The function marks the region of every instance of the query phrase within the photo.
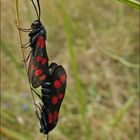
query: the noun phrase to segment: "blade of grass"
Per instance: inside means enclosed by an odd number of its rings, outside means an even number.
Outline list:
[[[21,134],[18,132],[13,131],[3,126],[1,126],[0,130],[1,134],[5,136],[11,140],[32,140],[31,137],[30,137],[26,135],[26,136],[22,134]]]
[[[109,127],[114,128],[112,127],[116,127],[123,117],[124,115],[129,109],[135,100],[136,98],[136,96],[132,96],[129,100],[125,102],[123,106],[117,111],[115,116],[109,121]]]
[[[11,115],[7,112],[3,110],[1,116],[5,121],[11,124],[15,124],[16,122],[16,118],[15,117]]]
[[[28,69],[25,62],[24,61],[24,65],[26,73],[28,79],[28,83],[30,88],[30,90],[32,97],[35,111],[37,111],[37,106],[34,104],[36,104],[34,94],[32,90],[32,87],[31,87],[28,75]],[[15,6],[16,14],[16,18],[17,26],[20,27],[19,13],[18,6],[18,0],[15,0]],[[23,45],[22,40],[21,32],[22,31],[18,30],[19,34],[19,38],[21,47],[21,49],[23,60],[27,60],[24,58],[26,58],[24,53],[24,49],[22,47],[22,43]]]
[[[72,71],[74,76],[75,84],[75,91],[77,95],[78,99],[80,103],[80,114],[82,115],[82,119],[84,127],[85,132],[86,134],[86,138],[87,140],[90,139],[91,134],[90,129],[87,123],[86,110],[86,98],[84,90],[82,86],[81,87],[81,82],[79,77],[80,77],[79,75],[77,62],[74,50],[73,48],[74,46],[73,42],[74,42],[73,34],[72,29],[72,25],[73,25],[72,21],[71,21],[69,16],[66,11],[64,6],[64,2],[65,1],[61,0],[61,2],[59,6],[64,22],[64,28],[66,35],[67,46],[70,59],[70,63],[72,67]]]
[[[133,7],[133,8],[140,9],[140,2],[139,2],[135,0],[119,0],[119,1],[129,5]]]
[[[115,116],[110,119],[110,120],[106,126],[104,126],[104,129],[103,127],[105,134],[105,139],[107,140],[109,135],[110,131],[120,123],[124,116],[127,111],[128,113],[128,109],[129,110],[131,106],[134,102],[135,101],[137,96],[133,96],[125,102],[121,108],[117,111]]]
[[[24,70],[23,72],[23,67],[19,64],[12,53],[11,51],[10,53],[10,51],[6,46],[2,40],[1,41],[1,47],[4,52],[5,53],[7,57],[9,57],[12,62],[15,66],[19,72],[20,74],[25,75]]]
[[[113,59],[118,61],[124,65],[128,67],[133,68],[139,69],[140,68],[139,64],[134,64],[129,62],[125,60],[123,60],[125,59],[117,55],[112,52],[111,52],[106,49],[102,47],[97,47],[100,51],[101,52],[108,56],[109,57]]]

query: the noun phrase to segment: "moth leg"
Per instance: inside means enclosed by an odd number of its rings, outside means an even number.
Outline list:
[[[26,49],[30,47],[31,45],[30,43],[28,46],[24,45],[21,44],[22,48],[21,46],[21,48]],[[25,47],[22,46],[27,46]]]
[[[30,47],[31,45],[34,44],[38,36],[40,35],[40,33],[37,34],[32,40],[31,42],[30,41],[25,44],[21,44],[22,46],[21,48],[27,49],[26,48]],[[27,47],[22,47],[28,45]],[[29,44],[29,45],[28,44]]]
[[[18,43],[21,45],[21,48],[24,48],[24,49],[29,48],[31,46],[30,41],[25,44]],[[25,48],[24,46],[26,46]],[[28,44],[29,44],[29,45]],[[27,45],[28,45],[28,46]]]
[[[42,100],[42,97],[32,88],[31,88],[34,93]]]
[[[34,43],[35,40],[32,43],[30,41],[25,44],[21,44],[22,47],[20,47],[25,49],[31,46]],[[23,47],[23,46],[26,46],[26,47]],[[26,46],[27,44],[28,46]],[[29,45],[28,45],[29,44]]]
[[[40,121],[41,119],[37,110],[36,109],[35,114]],[[38,111],[42,112],[42,110],[39,105],[35,103],[35,106],[40,110]]]
[[[29,41],[29,42],[26,43],[26,44],[21,44],[21,48],[26,49],[26,48],[29,48],[36,41],[37,38],[40,35],[38,34],[32,39],[32,42]],[[25,45],[26,47],[24,47]],[[29,45],[28,44],[29,44]],[[27,45],[28,45],[28,46]]]
[[[41,109],[42,107],[41,104],[39,103],[39,105],[35,103],[35,105],[40,110],[40,112],[42,112],[42,109]],[[39,105],[40,105],[40,106]]]
[[[31,32],[31,29],[33,28],[27,28],[29,29],[19,27],[19,25],[17,25],[17,29],[23,32]]]
[[[30,51],[30,52],[26,59],[24,60],[23,61],[23,62],[27,62],[29,58],[32,53],[32,51]]]

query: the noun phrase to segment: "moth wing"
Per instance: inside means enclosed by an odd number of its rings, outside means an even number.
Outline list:
[[[63,67],[54,63],[51,63],[50,67],[49,68],[51,73],[51,77],[50,75],[48,82],[52,83],[51,84],[50,92],[43,92],[43,96],[45,97],[45,100],[43,100],[43,105],[41,114],[41,118],[40,122],[41,126],[40,132],[45,133],[43,134],[48,134],[51,130],[55,128],[56,125],[58,120],[58,116],[61,105],[62,102],[65,94],[66,85],[67,77],[66,73]]]
[[[64,97],[65,96],[65,92],[67,83],[66,84],[67,80],[67,76],[66,73],[64,69],[60,64],[59,66],[58,66],[54,69],[53,74],[51,79],[52,81],[51,96],[51,108],[53,116],[53,120],[54,124],[57,123],[59,111]]]
[[[46,50],[45,40],[43,36],[39,36],[37,39],[35,49],[32,53],[32,58],[31,56],[30,63],[28,69],[28,74],[30,82],[34,88],[36,88],[42,85],[42,84],[46,79],[47,76],[49,72],[48,61],[49,61],[48,56]]]

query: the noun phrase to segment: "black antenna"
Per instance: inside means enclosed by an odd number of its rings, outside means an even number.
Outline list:
[[[32,3],[35,9],[37,16],[38,20],[40,20],[40,13],[39,11],[39,15],[36,7],[36,6],[33,0],[31,0]],[[37,1],[38,3],[38,0]],[[40,8],[39,7],[39,9],[40,9]]]
[[[38,18],[40,21],[40,17],[41,13],[39,0],[37,0],[38,7],[39,11]]]

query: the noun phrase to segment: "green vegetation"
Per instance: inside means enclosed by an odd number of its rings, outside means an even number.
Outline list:
[[[139,6],[138,2],[130,0],[129,1],[119,0],[128,4],[124,4],[118,1],[102,0],[102,2],[97,0],[82,0],[78,1],[70,0],[65,1],[65,0],[58,1],[52,0],[40,0],[42,13],[41,14],[41,19],[48,32],[48,40],[47,49],[51,62],[54,61],[64,66],[67,72],[68,78],[68,84],[66,94],[60,113],[59,120],[57,126],[50,134],[50,140],[138,140],[139,103],[138,98],[139,94],[138,83],[139,85],[138,73],[140,68],[138,59],[139,55],[139,34],[138,30],[139,26],[139,22],[138,18],[139,14],[138,8]],[[11,3],[7,0],[2,0],[1,5],[1,33],[1,77],[2,75],[1,84],[1,136],[2,140],[45,140],[46,136],[39,133],[39,123],[34,113],[33,103],[29,88],[27,79],[22,61],[22,55],[19,42],[19,36],[16,27],[16,21],[15,2]],[[28,28],[32,22],[36,17],[34,9],[32,5],[29,1],[19,1],[19,11],[20,23],[22,27]],[[27,33],[22,33],[23,44],[27,42],[28,38]],[[26,56],[27,56],[30,50],[25,50]],[[38,98],[35,99],[39,102]]]
[[[135,0],[118,0],[133,7],[137,9],[140,9],[140,5],[139,1]]]

